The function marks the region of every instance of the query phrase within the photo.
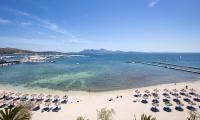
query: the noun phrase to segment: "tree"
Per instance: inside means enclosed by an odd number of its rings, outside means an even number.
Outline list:
[[[85,120],[85,118],[81,116],[79,116],[79,118],[78,116],[76,120]]]
[[[25,107],[20,105],[21,106],[17,106],[13,108],[5,108],[4,110],[0,110],[0,120],[30,120],[31,118],[31,116],[29,114],[25,113],[24,112]]]
[[[142,120],[156,120],[156,118],[151,116],[152,115],[147,116],[146,114],[142,114],[141,119]]]
[[[187,120],[200,120],[200,114],[194,111],[190,111],[189,113],[189,117],[187,117]]]
[[[109,109],[107,110],[106,108],[102,108],[99,112],[97,109],[97,120],[113,120],[113,114],[115,114],[115,113],[114,109]]]

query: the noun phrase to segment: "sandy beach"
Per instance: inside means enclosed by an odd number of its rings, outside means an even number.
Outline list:
[[[21,89],[9,86],[1,86],[0,91],[13,92],[33,93],[39,94],[42,93],[46,94],[59,95],[61,96],[66,94],[70,97],[68,98],[69,102],[67,104],[61,105],[61,110],[58,112],[43,112],[39,111],[33,112],[32,120],[75,120],[79,116],[83,116],[89,120],[93,120],[97,119],[97,111],[104,107],[109,108],[115,109],[114,120],[134,120],[134,115],[138,119],[140,118],[141,114],[145,113],[153,116],[157,118],[157,120],[186,120],[189,110],[185,109],[188,104],[189,103],[183,102],[185,104],[183,112],[179,112],[174,109],[176,104],[172,102],[173,103],[172,110],[170,113],[163,111],[164,104],[161,100],[165,97],[162,95],[164,87],[170,90],[176,89],[180,90],[186,86],[186,84],[189,88],[194,88],[198,94],[200,91],[200,81],[195,82],[189,82],[173,84],[168,84],[158,85],[146,87],[130,89],[124,90],[120,90],[104,92],[92,92],[72,91],[66,92],[49,90],[45,89],[34,90],[21,88]],[[134,91],[137,89],[143,93],[146,89],[152,92],[155,88],[159,90],[160,98],[160,104],[158,108],[161,111],[155,113],[149,110],[152,106],[151,101],[154,98],[149,98],[147,105],[140,102],[132,102],[137,99],[133,96],[135,93]],[[200,105],[200,103],[197,103],[196,107]],[[199,107],[196,111],[200,111]],[[114,99],[110,102],[109,99]]]

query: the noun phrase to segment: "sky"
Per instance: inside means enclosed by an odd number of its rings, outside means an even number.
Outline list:
[[[200,0],[0,0],[0,47],[8,47],[39,51],[58,51],[65,52],[80,51],[84,49],[98,49],[102,48],[110,50],[135,51],[146,52],[200,52]]]

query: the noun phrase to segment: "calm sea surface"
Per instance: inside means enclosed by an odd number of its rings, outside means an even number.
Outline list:
[[[28,88],[40,87],[45,88],[55,89],[62,90],[80,90],[103,91],[110,90],[131,88],[158,84],[179,82],[200,80],[200,74],[197,74],[180,71],[172,70],[164,68],[159,67],[140,64],[135,64],[127,63],[127,61],[145,61],[149,62],[158,61],[164,61],[180,65],[191,66],[196,67],[200,67],[200,54],[177,54],[179,53],[174,54],[148,53],[124,53],[122,54],[98,54],[94,55],[90,54],[82,56],[70,57],[57,59],[55,63],[37,63],[31,64],[26,63],[4,67],[0,67],[0,84],[7,84],[11,85],[16,86],[22,85]]]

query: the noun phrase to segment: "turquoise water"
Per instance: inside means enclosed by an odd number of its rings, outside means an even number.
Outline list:
[[[84,56],[74,57],[60,58],[54,63],[33,63],[35,64],[26,63],[5,67],[0,67],[0,84],[7,84],[11,85],[16,86],[22,85],[28,88],[40,87],[45,88],[61,90],[80,90],[103,91],[119,89],[124,89],[145,86],[153,85],[158,84],[171,83],[189,81],[194,81],[200,79],[200,75],[181,71],[172,70],[164,68],[157,67],[140,64],[131,64],[126,61],[150,61],[148,62],[157,61],[164,61],[181,65],[191,66],[196,67],[200,67],[200,54],[163,54],[159,53],[155,54],[147,53],[149,54],[141,53],[126,53],[121,54],[96,54],[88,54]]]

